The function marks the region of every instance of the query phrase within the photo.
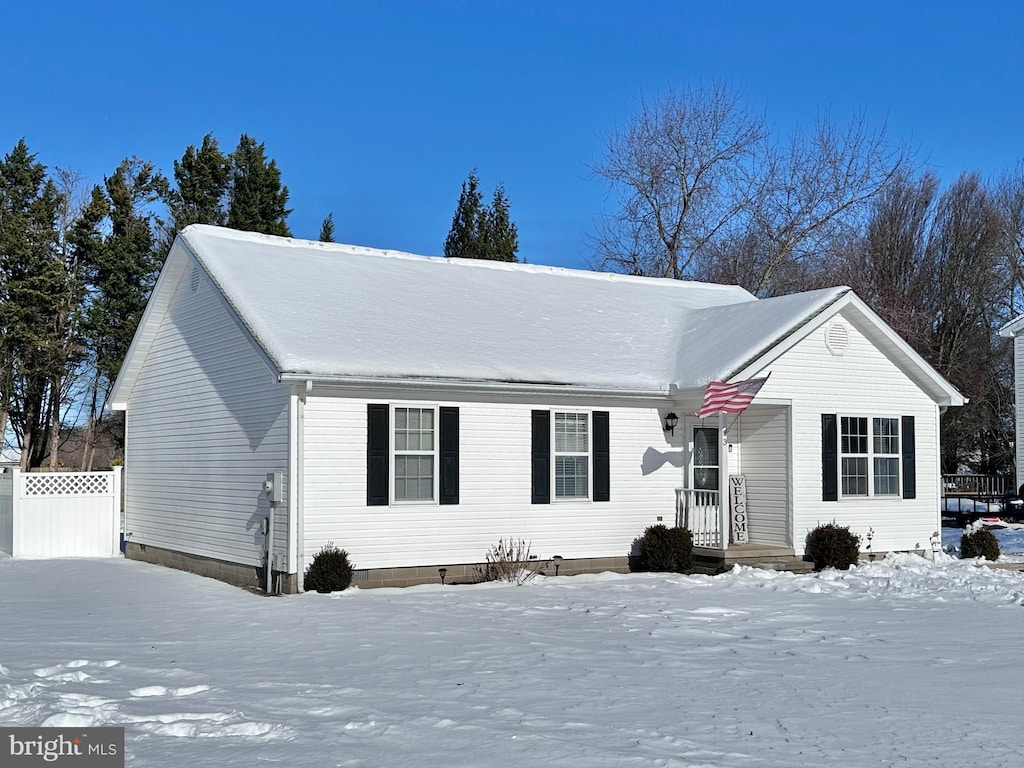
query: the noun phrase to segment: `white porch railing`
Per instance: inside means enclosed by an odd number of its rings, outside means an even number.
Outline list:
[[[724,549],[720,520],[720,504],[718,491],[676,488],[676,524],[686,528],[691,532],[694,546],[718,549]]]

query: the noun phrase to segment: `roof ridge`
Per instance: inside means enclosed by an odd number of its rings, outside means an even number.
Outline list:
[[[547,274],[610,282],[641,283],[650,286],[658,285],[676,291],[682,287],[698,287],[703,290],[741,292],[743,287],[737,285],[670,278],[641,276],[568,267],[516,262],[507,262],[479,259],[423,255],[404,251],[342,243],[317,241],[252,232],[247,232],[210,225],[194,224],[183,229],[180,234],[193,245],[197,245],[190,236],[194,234],[239,242],[248,242],[353,255],[416,261],[423,263],[447,264],[462,268],[517,272],[527,274]]]

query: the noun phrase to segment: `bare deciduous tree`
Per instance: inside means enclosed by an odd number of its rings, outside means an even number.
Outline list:
[[[625,128],[610,135],[605,160],[592,171],[607,182],[619,209],[607,217],[594,240],[597,266],[627,273],[677,278],[693,277],[738,283],[759,295],[776,295],[817,283],[825,256],[838,240],[848,238],[861,225],[870,199],[909,166],[909,151],[886,141],[885,130],[871,131],[862,116],[856,116],[845,126],[839,126],[825,114],[810,132],[796,131],[786,145],[769,145],[763,120],[748,113],[735,90],[719,85],[668,94],[652,103],[644,102]]]
[[[787,147],[772,147],[763,166],[764,178],[758,186],[761,193],[754,202],[750,224],[750,236],[760,244],[755,262],[747,267],[755,279],[743,285],[757,295],[778,295],[807,287],[792,284],[794,275],[803,271],[802,262],[823,257],[836,241],[859,227],[872,199],[894,179],[909,169],[910,156],[905,147],[890,145],[884,130],[870,131],[861,115],[856,116],[844,127],[837,126],[827,114],[818,119],[813,132],[795,131]]]
[[[634,274],[679,278],[686,276],[694,259],[749,206],[756,193],[754,168],[766,135],[763,120],[743,109],[738,92],[720,84],[678,92],[671,91],[651,102],[642,102],[640,112],[608,137],[606,158],[591,170],[609,185],[610,193],[618,205],[618,211],[607,216],[594,242],[599,267]]]

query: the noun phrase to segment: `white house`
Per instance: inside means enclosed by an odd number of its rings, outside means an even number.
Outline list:
[[[999,332],[1000,336],[1012,339],[1014,355],[1014,390],[1016,407],[1015,412],[1015,431],[1016,461],[1015,468],[1016,478],[1015,487],[1024,482],[1024,451],[1019,447],[1024,446],[1024,392],[1024,316],[1020,316],[1005,325]]]
[[[500,537],[524,539],[541,558],[564,557],[561,573],[625,567],[634,540],[648,525],[684,523],[693,530],[702,555],[725,563],[752,557],[802,555],[807,531],[833,520],[871,538],[873,552],[926,549],[939,524],[939,417],[947,406],[962,405],[965,399],[846,287],[760,300],[738,287],[515,264],[435,258],[195,226],[183,230],[172,249],[114,389],[115,408],[126,410],[126,535],[128,556],[191,569],[239,583],[251,583],[264,561],[270,505],[262,484],[268,473],[282,472],[285,490],[275,512],[273,561],[286,589],[296,589],[314,553],[330,541],[350,552],[360,584],[373,585],[437,581],[439,567],[447,568],[449,581],[467,577]],[[696,419],[707,383],[769,375],[769,379],[745,413]],[[746,481],[746,529],[729,522],[729,476]]]

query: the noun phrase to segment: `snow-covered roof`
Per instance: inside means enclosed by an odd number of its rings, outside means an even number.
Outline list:
[[[1012,319],[999,330],[999,335],[1004,337],[1011,338],[1021,334],[1022,330],[1024,330],[1024,315]]]
[[[221,292],[279,376],[324,381],[385,380],[566,386],[570,388],[650,394],[699,388],[712,380],[727,380],[850,294],[845,286],[761,300],[737,286],[638,277],[543,266],[421,256],[356,246],[289,239],[194,224],[181,232],[165,268],[183,278],[190,253]],[[140,362],[130,353],[116,390],[130,390],[133,371]],[[159,283],[147,315],[164,300]]]

